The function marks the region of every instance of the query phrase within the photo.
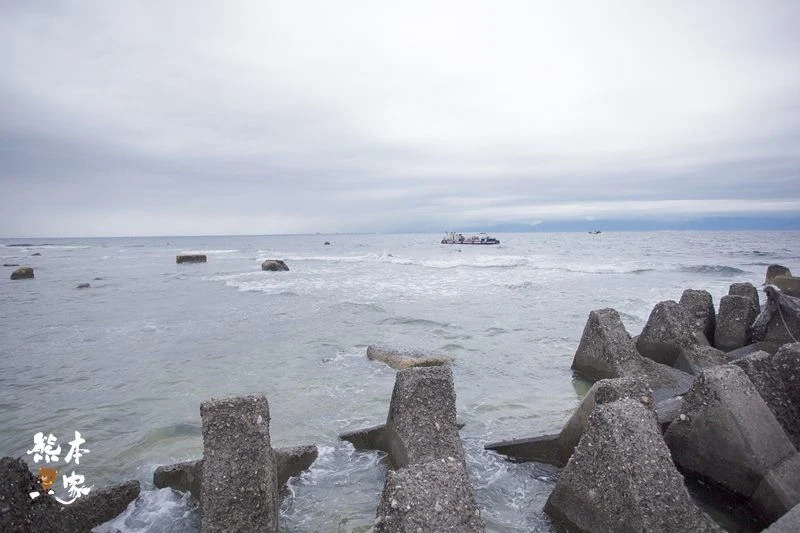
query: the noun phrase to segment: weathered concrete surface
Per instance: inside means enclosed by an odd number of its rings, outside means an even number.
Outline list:
[[[685,307],[673,301],[669,300],[657,303],[652,312],[636,343],[636,347],[641,355],[663,364],[673,365],[682,348],[700,343],[697,335],[693,334],[694,321]]]
[[[0,459],[0,530],[4,533],[22,533],[35,532],[40,533],[85,532],[119,515],[139,495],[140,489],[138,481],[131,481],[103,489],[94,490],[69,505],[62,505],[45,491],[22,459],[6,457]],[[35,491],[41,494],[34,499],[30,498],[30,493]]]
[[[645,531],[676,532],[722,531],[694,505],[683,483],[683,479],[673,465],[652,411],[633,399],[623,399],[597,406],[591,416],[586,430],[572,458],[561,474],[554,490],[548,499],[544,510],[554,519],[565,524],[570,531],[612,532],[640,532]]]
[[[670,424],[680,415],[683,407],[683,396],[676,396],[656,403],[654,407],[656,414],[657,421],[662,432],[665,432]]]
[[[238,397],[208,400],[201,404],[201,412],[204,445],[201,502],[203,513],[201,532],[206,533],[226,531],[277,531],[278,505],[279,505],[276,460],[270,444],[269,427],[270,418],[267,400],[262,394]]]
[[[388,446],[385,440],[385,423],[367,428],[355,430],[339,434],[339,439],[347,441],[352,443],[355,449],[362,450],[378,450],[387,451]]]
[[[203,464],[203,460],[199,459],[159,467],[154,471],[153,483],[156,488],[168,487],[183,492],[189,492],[199,500],[201,495]],[[273,450],[277,466],[278,486],[283,487],[290,478],[299,474],[310,467],[318,456],[318,448],[314,445],[279,448]]]
[[[11,280],[28,279],[34,279],[34,272],[33,267],[23,266],[16,269],[12,273],[10,277]]]
[[[728,352],[724,354],[727,360],[731,362],[739,359],[757,351],[764,351],[772,355],[774,355],[782,345],[777,343],[763,341],[759,341]]]
[[[180,255],[176,256],[176,263],[180,264],[181,263],[203,263],[207,262],[207,256],[202,254],[189,254],[185,255]]]
[[[133,480],[127,482],[91,492],[62,509],[62,531],[89,531],[94,527],[110,520],[121,514],[140,494],[140,485],[138,481]]]
[[[560,433],[533,437],[519,438],[495,442],[484,445],[484,449],[495,451],[517,461],[533,461],[540,462],[562,467],[566,464],[565,456],[565,452],[560,441]]]
[[[773,279],[772,284],[776,285],[782,292],[788,295],[796,297],[800,297],[800,277],[792,276],[778,276]]]
[[[773,362],[783,382],[789,398],[796,410],[800,411],[800,343],[792,343],[781,347],[774,356]]]
[[[755,320],[757,313],[749,297],[733,295],[726,295],[720,301],[720,308],[717,318],[717,326],[715,332],[715,345],[718,349],[728,352],[747,345],[751,343],[751,326]]]
[[[728,294],[742,296],[746,297],[751,300],[757,316],[760,311],[760,301],[758,291],[754,285],[748,282],[744,282],[742,283],[735,283],[730,285]]]
[[[742,369],[734,365],[723,365],[706,370],[696,378],[693,387],[684,398],[683,413],[668,428],[665,438],[676,464],[683,470],[743,496],[749,498],[770,469],[782,460],[795,453],[795,449],[768,407]]]
[[[725,356],[724,352],[711,346],[701,345],[698,344],[689,346],[681,349],[677,358],[674,363],[674,367],[689,374],[697,375],[705,369],[727,363],[728,359]]]
[[[572,369],[592,381],[607,378],[629,377],[645,381],[651,387],[654,400],[658,401],[685,393],[691,387],[692,377],[686,373],[641,356],[617,313],[614,309],[607,308],[590,312],[580,343],[573,360]]]
[[[793,343],[800,339],[800,318],[785,308],[781,305],[777,305],[766,327],[766,332],[764,336],[764,341],[774,343],[781,345]],[[776,289],[769,285],[765,290],[769,294]],[[782,298],[791,298],[785,294],[781,294]]]
[[[304,445],[302,446],[288,447],[278,448],[274,450],[277,463],[278,483],[278,487],[283,487],[291,477],[298,475],[303,471],[309,468],[318,457],[318,448],[314,445]]]
[[[154,472],[153,479],[153,483],[156,488],[163,488],[168,487],[183,492],[190,492],[193,496],[199,500],[201,496],[202,479],[203,469],[203,459],[197,459],[199,460],[187,461],[170,465],[159,466]]]
[[[374,527],[375,533],[414,532],[483,532],[486,527],[475,503],[473,492],[466,471],[456,458],[439,458],[426,463],[414,464],[398,470],[388,472]]]
[[[262,263],[261,267],[263,271],[289,271],[289,268],[283,260],[266,260]]]
[[[732,363],[743,369],[795,447],[800,449],[800,410],[794,404],[784,383],[771,355],[766,352],[758,351],[737,360]]]
[[[687,311],[693,331],[701,333],[705,336],[709,343],[713,344],[716,325],[716,314],[711,294],[708,291],[702,290],[687,289],[683,293],[680,299],[679,304]]]
[[[796,505],[788,512],[761,533],[797,533],[800,529],[800,504]]]
[[[624,398],[632,398],[649,407],[653,405],[651,391],[644,380],[629,378],[602,379],[593,385],[584,397],[580,405],[573,413],[558,435],[548,435],[537,437],[502,441],[485,445],[485,449],[492,450],[519,461],[538,461],[562,467],[569,461],[584,432],[591,414],[597,405],[612,402]]]
[[[397,370],[415,367],[438,366],[448,364],[454,360],[451,356],[423,354],[419,352],[399,350],[383,346],[373,345],[369,345],[367,349],[367,358],[370,360],[380,361]]]
[[[751,504],[766,518],[771,521],[776,520],[800,503],[800,454],[795,454],[776,465],[769,471],[760,484],[751,498]]]

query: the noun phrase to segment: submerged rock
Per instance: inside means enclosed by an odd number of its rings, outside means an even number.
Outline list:
[[[262,263],[261,267],[263,271],[289,271],[289,269],[285,262],[281,260],[266,260]]]
[[[18,268],[11,274],[10,279],[13,280],[26,279],[30,279],[34,278],[34,271],[32,267],[24,266]]]
[[[180,255],[176,256],[176,263],[180,264],[181,263],[203,263],[207,262],[207,256],[202,254],[190,254],[186,255]]]

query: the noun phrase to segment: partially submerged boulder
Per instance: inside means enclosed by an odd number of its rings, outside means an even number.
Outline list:
[[[676,463],[682,470],[747,498],[751,496],[769,470],[779,462],[795,453],[795,449],[780,425],[743,370],[735,365],[723,365],[706,370],[696,378],[693,387],[684,398],[683,412],[669,427],[664,437]]]
[[[683,483],[683,479],[675,468],[656,424],[654,413],[633,399],[623,399],[595,407],[584,435],[547,501],[544,511],[554,519],[565,524],[570,531],[640,532],[645,531],[722,531],[695,506]]]
[[[289,268],[283,260],[268,259],[263,262],[261,266],[262,271],[289,271]]]
[[[682,349],[699,343],[698,337],[693,330],[694,324],[685,307],[673,301],[669,300],[657,303],[636,343],[636,347],[641,355],[663,364],[673,365]]]
[[[367,358],[370,360],[380,361],[397,370],[415,367],[436,366],[442,366],[450,363],[454,360],[452,357],[440,355],[431,355],[413,351],[403,351],[383,346],[369,345],[367,349]]]
[[[749,297],[734,295],[726,295],[720,301],[720,306],[715,333],[715,346],[719,349],[726,352],[748,345],[753,340],[751,327],[756,318],[757,313]]]
[[[712,297],[708,291],[702,290],[687,289],[683,293],[678,304],[686,310],[688,315],[692,329],[696,332],[702,333],[709,342],[713,344],[716,325],[716,315]]]
[[[10,278],[11,280],[28,279],[34,279],[34,271],[32,267],[27,266],[23,266],[18,268],[11,274]]]
[[[176,263],[180,264],[183,263],[203,263],[207,262],[207,256],[202,254],[187,254],[181,255],[176,256]]]
[[[23,460],[5,457],[0,460],[0,530],[4,533],[25,533],[34,531],[38,533],[59,533],[67,531],[89,531],[93,528],[116,517],[124,511],[130,502],[136,499],[141,491],[138,481],[130,481],[102,489],[92,490],[89,494],[82,496],[69,505],[62,505],[44,490]],[[40,493],[34,498],[30,497],[32,492]]]
[[[201,491],[201,503],[203,510],[201,533],[212,533],[226,531],[255,531],[276,532],[279,504],[276,460],[270,443],[269,426],[270,417],[267,399],[262,394],[238,397],[208,400],[201,404],[204,448]]]
[[[765,351],[758,351],[735,361],[731,363],[742,368],[785,432],[795,447],[800,449],[800,409],[794,403],[789,393],[790,387],[786,386],[772,356]]]

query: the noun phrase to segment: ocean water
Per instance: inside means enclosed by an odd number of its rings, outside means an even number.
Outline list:
[[[10,281],[11,266],[0,278],[0,454],[28,458],[35,432],[56,435],[64,456],[75,431],[80,431],[90,452],[68,468],[85,476],[86,486],[100,487],[134,477],[143,483],[143,495],[119,518],[96,529],[102,532],[198,532],[197,503],[184,495],[151,486],[155,467],[202,456],[200,402],[212,397],[263,392],[269,400],[273,447],[317,443],[321,455],[310,470],[291,480],[281,508],[280,527],[287,532],[364,532],[373,524],[386,470],[378,452],[359,452],[336,438],[339,433],[384,422],[396,372],[364,356],[371,343],[451,354],[459,415],[469,471],[488,531],[552,531],[542,508],[556,481],[557,469],[533,463],[512,463],[481,448],[486,442],[558,431],[586,391],[586,383],[574,377],[569,368],[590,310],[608,307],[618,309],[630,334],[639,334],[656,302],[679,298],[685,288],[708,289],[717,304],[732,282],[761,284],[768,264],[778,263],[800,271],[800,232],[662,232],[585,234],[575,233],[500,234],[499,247],[439,245],[440,235],[333,235],[0,240],[2,262],[34,266],[35,280]],[[290,272],[261,272],[260,263],[267,258],[285,259]],[[208,254],[206,264],[175,264],[175,255],[193,252]]]

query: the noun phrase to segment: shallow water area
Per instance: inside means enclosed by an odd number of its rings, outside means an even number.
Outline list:
[[[378,452],[358,452],[336,437],[342,432],[384,422],[396,372],[365,357],[367,344],[382,344],[452,355],[458,411],[471,479],[489,531],[552,531],[542,509],[558,473],[547,465],[512,463],[482,448],[486,442],[558,431],[586,390],[569,369],[589,311],[605,307],[618,309],[631,335],[639,334],[656,302],[676,299],[688,288],[709,290],[717,306],[731,283],[747,281],[760,286],[768,264],[778,263],[800,271],[800,232],[663,232],[621,233],[500,234],[498,246],[440,245],[441,235],[337,235],[4,240],[0,245],[1,262],[33,266],[36,279],[11,281],[5,267],[0,288],[0,453],[27,458],[36,432],[54,433],[65,452],[75,430],[82,434],[90,451],[81,459],[80,472],[94,488],[136,477],[143,483],[143,495],[126,513],[97,531],[198,531],[196,503],[176,492],[152,488],[152,472],[157,466],[202,456],[199,403],[212,397],[263,392],[269,401],[273,447],[317,443],[320,459],[306,472],[290,481],[281,509],[282,531],[368,531],[373,522],[386,471]],[[176,254],[206,253],[207,264],[175,264]],[[262,272],[263,259],[284,259],[290,272]]]

